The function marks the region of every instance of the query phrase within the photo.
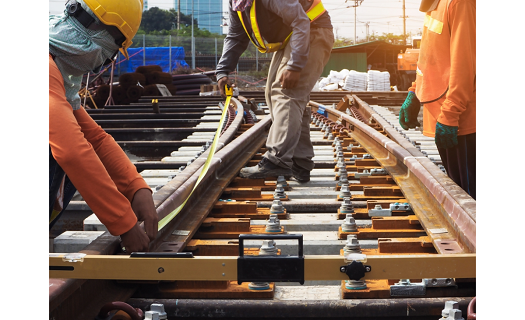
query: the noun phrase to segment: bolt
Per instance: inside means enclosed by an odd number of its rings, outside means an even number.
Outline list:
[[[349,144],[347,147],[347,150],[350,151],[351,151],[351,149],[355,146],[353,144]]]
[[[333,134],[330,132],[328,135],[327,139],[329,140],[333,140],[334,138]]]
[[[363,280],[347,280],[345,283],[345,288],[349,290],[362,290],[367,288],[366,282]]]
[[[338,158],[338,160],[336,164],[336,167],[340,169],[343,167],[347,168],[346,167],[346,165],[344,159],[345,158]]]
[[[453,309],[449,311],[449,316],[448,318],[455,320],[463,320],[462,313],[463,312],[459,309]]]
[[[286,198],[286,193],[285,195],[284,189],[282,185],[283,184],[277,184],[274,194],[273,193],[274,199]]]
[[[338,170],[337,176],[342,177],[340,176],[346,175],[348,178],[348,174],[347,174],[348,172],[346,168],[346,166],[341,166],[343,167],[339,168],[339,172]]]
[[[323,137],[324,138],[328,139],[329,135],[331,132],[329,127],[327,126],[324,134]]]
[[[263,240],[259,253],[260,256],[273,256],[277,255],[278,251],[274,240]],[[254,290],[266,290],[270,288],[269,283],[267,282],[252,282],[248,284],[249,289]]]
[[[344,196],[343,201],[340,207],[340,212],[342,213],[349,214],[354,213],[354,210],[352,202],[350,201],[350,197],[345,197]]]
[[[270,214],[270,216],[265,229],[266,232],[279,232],[281,231],[280,220],[279,220],[277,215],[275,214]]]
[[[150,312],[157,314],[159,318],[157,319],[162,320],[167,319],[167,315],[163,304],[162,304],[155,303],[150,305]],[[147,316],[146,319],[148,319]]]
[[[163,273],[165,271],[163,267],[159,267],[158,269],[158,273]]]
[[[341,187],[340,193],[339,194],[340,198],[349,197],[351,197],[351,195],[348,184],[343,184]]]
[[[278,199],[274,199],[271,207],[270,212],[271,214],[284,213],[284,207],[282,206],[282,202]]]
[[[284,187],[288,186],[288,184],[284,176],[278,176],[276,183],[279,184],[280,184]]]
[[[457,309],[459,308],[459,303],[455,301],[447,301],[446,300],[444,309],[442,310],[442,314],[443,318],[445,318],[449,317],[449,314],[450,310]]]
[[[346,214],[346,217],[342,225],[341,226],[343,232],[357,232],[357,225],[354,218],[353,218],[352,214]]]
[[[348,176],[346,170],[344,171],[346,172],[342,172],[339,174],[339,178],[338,185],[341,186],[349,183],[348,180]]]
[[[362,253],[362,251],[359,243],[356,236],[354,235],[348,235],[347,237],[347,241],[344,248],[343,249],[344,254],[346,255],[352,253]]]
[[[372,156],[369,154],[364,154],[363,157],[363,159],[372,159]]]
[[[259,255],[268,255],[272,256],[277,255],[278,250],[277,249],[276,244],[274,240],[263,240],[263,242],[259,252]]]

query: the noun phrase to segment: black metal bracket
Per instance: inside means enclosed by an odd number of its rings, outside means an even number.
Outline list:
[[[299,282],[301,285],[304,284],[304,266],[303,243],[303,236],[299,234],[277,235],[253,235],[241,234],[239,237],[239,256],[237,262],[237,278],[238,284],[245,282]],[[267,256],[244,256],[244,240],[298,240],[298,256],[287,255]]]
[[[365,272],[370,272],[371,270],[371,266],[367,265],[365,265],[361,262],[353,260],[350,264],[343,266],[340,267],[340,272],[343,273],[347,274],[350,280],[359,280],[365,276]]]

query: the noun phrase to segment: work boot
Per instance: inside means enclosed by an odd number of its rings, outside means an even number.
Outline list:
[[[298,166],[294,163],[292,167],[292,177],[297,181],[301,183],[304,183],[310,181],[310,171]]]
[[[292,170],[288,168],[284,168],[274,164],[265,157],[263,157],[259,163],[255,166],[250,167],[246,167],[240,170],[240,177],[245,178],[257,179],[258,178],[274,177],[283,176],[286,178],[292,177]]]

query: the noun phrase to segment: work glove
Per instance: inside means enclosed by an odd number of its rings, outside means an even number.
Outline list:
[[[421,125],[417,120],[417,119],[421,105],[419,101],[414,92],[409,91],[407,97],[400,110],[399,117],[399,123],[403,129],[407,130],[410,128],[414,128]]]
[[[454,147],[458,144],[457,136],[458,128],[457,126],[448,126],[437,122],[436,127],[435,138],[435,142],[438,148],[446,149]]]

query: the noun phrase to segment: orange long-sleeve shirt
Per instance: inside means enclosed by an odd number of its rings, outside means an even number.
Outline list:
[[[414,92],[424,106],[423,119],[423,134],[432,138],[435,134],[436,121],[449,126],[458,126],[458,135],[466,135],[476,132],[476,0],[441,0],[436,9],[426,14],[418,65],[416,81],[409,90]]]
[[[49,142],[54,159],[60,165],[89,206],[112,235],[120,235],[130,230],[136,224],[137,219],[131,207],[131,202],[136,191],[143,188],[150,188],[113,138],[102,129],[88,114],[83,108],[74,111],[66,99],[63,78],[56,64],[50,55],[49,60]]]

